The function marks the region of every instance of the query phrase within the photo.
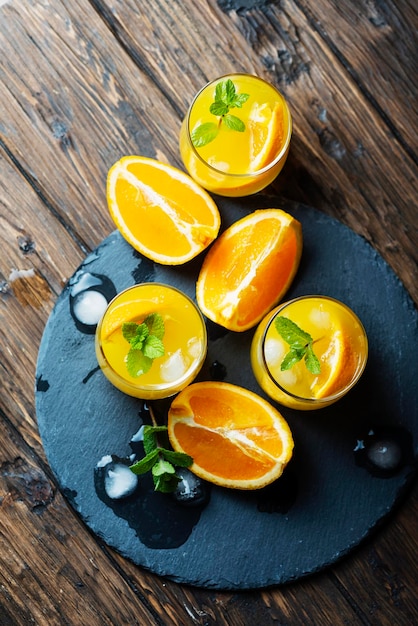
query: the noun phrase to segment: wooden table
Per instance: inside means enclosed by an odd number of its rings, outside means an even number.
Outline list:
[[[114,229],[106,207],[105,184],[108,168],[124,154],[143,154],[182,167],[177,140],[181,120],[194,93],[210,79],[235,70],[259,74],[277,85],[288,99],[294,117],[294,132],[289,160],[272,189],[285,198],[305,203],[341,221],[372,244],[397,274],[418,305],[417,163],[418,159],[417,12],[412,0],[378,2],[339,0],[227,1],[111,0],[1,0],[0,5],[0,331],[1,335],[0,476],[0,624],[9,625],[197,624],[260,625],[410,625],[418,623],[418,490],[416,484],[382,529],[343,560],[323,572],[283,587],[245,592],[217,592],[180,585],[147,572],[124,559],[91,533],[68,503],[48,465],[38,431],[33,392],[37,354],[46,322],[62,287],[87,255]]]

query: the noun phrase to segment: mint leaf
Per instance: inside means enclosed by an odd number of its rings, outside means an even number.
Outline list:
[[[143,432],[143,442],[145,453],[148,454],[154,451],[157,447],[157,441],[155,436],[156,430],[154,426],[145,425]],[[165,430],[167,430],[163,427],[160,427]]]
[[[290,348],[281,363],[281,371],[290,370],[295,364],[304,358],[305,364],[308,370],[314,375],[318,375],[321,369],[320,362],[313,350],[313,339],[311,335],[302,329],[290,319],[279,315],[275,320],[275,327],[278,333],[286,343],[288,343]]]
[[[130,375],[134,377],[138,377],[146,373],[150,370],[153,360],[145,355],[140,349],[131,348],[128,353],[126,360],[127,368]]]
[[[162,449],[162,453],[165,459],[171,463],[180,467],[188,467],[192,465],[193,461],[192,457],[184,453]]]
[[[227,127],[231,130],[242,132],[246,131],[244,122],[237,117],[230,114],[230,108],[242,108],[243,104],[248,100],[249,94],[242,93],[238,95],[234,83],[230,78],[225,81],[221,81],[216,85],[214,101],[210,105],[209,112],[219,118],[218,124],[207,122],[201,124],[191,132],[191,140],[194,147],[198,148],[206,145],[215,139],[220,131],[221,124],[224,122]]]
[[[193,464],[193,459],[189,456],[183,453],[170,450],[160,445],[157,437],[167,435],[167,427],[155,425],[154,426],[146,425],[144,427],[143,446],[144,444],[145,457],[136,462],[130,466],[131,471],[138,475],[151,471],[155,490],[165,493],[169,493],[174,491],[180,479],[176,474],[176,467],[188,467]],[[150,406],[150,411],[153,419],[153,423],[156,424],[154,416]]]
[[[243,104],[248,100],[249,96],[249,94],[243,93],[242,94],[238,94],[234,100],[233,105],[231,105],[231,108],[235,107],[240,108],[242,108]]]
[[[176,490],[177,485],[180,479],[176,474],[170,475],[165,474],[161,476],[154,477],[155,490],[164,493],[171,493]]]
[[[225,124],[229,129],[234,130],[240,132],[244,132],[245,130],[245,126],[244,122],[234,115],[229,114],[225,116],[223,120]]]
[[[298,362],[303,358],[304,354],[304,349],[298,348],[294,348],[292,347],[289,351],[284,357],[280,367],[281,371],[285,371],[290,369]]]
[[[234,84],[230,78],[225,81],[221,81],[216,85],[215,92],[215,101],[219,101],[224,103],[228,106],[234,98],[236,93],[236,89]]]
[[[305,363],[307,368],[312,374],[319,375],[321,370],[320,362],[317,357],[313,351],[311,343],[306,348]]]
[[[211,104],[209,109],[210,113],[211,113],[216,116],[223,116],[227,114],[229,110],[229,106],[225,103],[221,101],[216,101]]]
[[[133,322],[122,323],[122,333],[124,338],[129,342],[136,337],[136,333],[138,325],[137,323]]]
[[[163,342],[156,336],[150,334],[146,339],[143,348],[143,352],[144,356],[149,357],[147,358],[154,359],[163,356],[165,352]]]
[[[149,371],[155,358],[162,357],[165,353],[164,345],[162,341],[165,331],[163,318],[157,313],[150,313],[140,325],[134,322],[127,322],[122,324],[122,335],[130,343],[130,349],[127,355],[126,362],[128,371],[131,376],[136,377],[143,375]]]
[[[146,317],[143,323],[148,327],[150,335],[154,335],[161,340],[163,338],[165,330],[164,326],[164,322],[161,316],[156,313],[152,313]]]
[[[159,451],[156,447],[152,452],[148,453],[146,456],[130,466],[131,471],[136,474],[139,475],[146,473],[151,470],[155,463],[159,455]]]
[[[172,465],[172,464],[166,461],[162,458],[160,458],[157,463],[153,464],[152,470],[153,476],[159,477],[165,474],[169,474],[170,475],[175,474],[175,469]]]
[[[279,316],[275,321],[275,326],[280,336],[291,346],[296,345],[302,348],[313,341],[311,335],[301,329],[298,325],[288,318]]]
[[[217,124],[209,122],[202,124],[192,131],[191,136],[192,143],[196,148],[205,146],[206,145],[215,139],[219,132],[219,128]]]

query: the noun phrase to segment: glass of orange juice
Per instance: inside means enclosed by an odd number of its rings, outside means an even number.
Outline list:
[[[237,73],[220,77],[204,86],[195,97],[183,121],[180,133],[180,152],[185,166],[191,176],[204,188],[214,193],[225,196],[241,196],[253,194],[263,189],[273,181],[282,169],[288,154],[292,130],[292,118],[287,104],[283,96],[274,86],[257,76]]]
[[[205,322],[198,308],[189,297],[174,287],[158,283],[140,283],[120,292],[109,304],[96,329],[95,346],[97,359],[103,373],[116,388],[131,396],[149,400],[170,397],[186,387],[198,374],[205,360],[207,349],[207,338]]]
[[[340,399],[356,384],[363,372],[366,365],[368,354],[368,343],[365,330],[360,320],[350,308],[338,300],[324,296],[314,295],[300,297],[280,305],[271,311],[260,323],[254,335],[251,348],[251,364],[256,379],[262,389],[272,398],[283,405],[294,409],[311,410],[328,406]]]

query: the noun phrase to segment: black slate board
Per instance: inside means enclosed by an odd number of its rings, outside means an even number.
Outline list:
[[[130,499],[112,502],[99,498],[94,481],[94,469],[101,456],[111,454],[126,458],[133,452],[129,441],[142,423],[143,403],[123,395],[111,386],[97,368],[92,330],[75,323],[71,313],[75,285],[87,287],[92,276],[106,276],[117,292],[135,283],[152,280],[175,285],[194,298],[195,281],[203,256],[180,268],[157,266],[134,251],[115,231],[81,265],[61,294],[47,324],[40,347],[36,377],[36,405],[39,427],[48,460],[67,498],[93,532],[133,562],[153,572],[179,582],[214,589],[244,589],[265,587],[295,580],[326,567],[353,549],[388,516],[415,475],[418,431],[418,361],[418,316],[412,301],[392,270],[366,241],[335,220],[311,208],[265,196],[233,200],[215,197],[222,215],[224,228],[255,208],[281,206],[303,223],[304,249],[300,268],[287,298],[303,294],[328,294],[348,304],[364,323],[371,347],[367,368],[359,384],[339,403],[316,412],[299,412],[280,408],[290,425],[295,439],[295,454],[283,477],[274,486],[258,492],[238,492],[212,486],[208,505],[190,510],[155,492],[146,481]],[[249,348],[253,332],[231,333],[209,322],[209,354],[200,379],[210,378],[214,361],[226,367],[226,381],[244,386],[263,395],[253,376],[249,361]],[[380,442],[400,453],[400,464],[394,469],[378,467],[366,461],[368,445]]]

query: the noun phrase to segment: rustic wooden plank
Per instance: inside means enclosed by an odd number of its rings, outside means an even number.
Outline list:
[[[85,0],[70,3],[22,3],[17,11],[13,4],[3,6],[0,27],[2,52],[5,60],[0,88],[0,113],[3,141],[22,171],[53,208],[57,216],[86,249],[94,248],[113,227],[106,207],[105,185],[108,168],[123,154],[140,152],[164,160],[170,159],[169,145],[176,146],[179,121],[170,106],[155,106],[161,99],[161,93],[118,46],[108,28]],[[20,57],[25,48],[25,58]]]
[[[26,439],[41,453],[41,448],[33,403],[34,376],[38,348],[48,316],[67,279],[84,257],[84,252],[58,220],[50,219],[50,209],[42,201],[29,183],[25,180],[4,151],[0,149],[0,175],[1,205],[0,212],[0,356],[0,367],[3,389],[1,407],[11,418],[15,426],[20,428]]]
[[[132,587],[113,566],[112,562],[85,529],[57,489],[53,481],[13,428],[3,419],[3,426],[0,432],[0,550],[2,565],[0,569],[2,624],[33,624],[55,626],[86,624],[93,626],[114,625],[116,620],[122,624],[159,624],[158,615],[144,594]]]
[[[63,283],[84,256],[113,228],[105,207],[104,184],[108,167],[122,154],[139,151],[180,165],[176,139],[180,121],[195,90],[213,76],[238,69],[260,73],[281,85],[295,114],[295,133],[290,159],[275,188],[284,195],[302,200],[340,218],[371,240],[404,280],[416,302],[416,170],[405,145],[382,117],[381,91],[377,107],[364,92],[365,48],[354,58],[356,22],[345,4],[343,18],[336,3],[329,16],[321,17],[322,3],[312,9],[306,3],[282,2],[249,11],[223,13],[215,0],[195,4],[158,0],[148,3],[87,1],[40,3],[27,0],[19,5],[10,3],[0,7],[0,39],[3,56],[0,77],[0,186],[0,277],[3,287],[13,268],[30,271],[0,295],[2,393],[0,416],[5,428],[0,432],[1,536],[10,542],[2,552],[3,599],[0,617],[18,623],[61,624],[74,622],[112,624],[116,618],[134,624],[248,624],[247,617],[255,623],[372,624],[414,623],[414,582],[418,576],[414,527],[418,498],[417,491],[394,520],[372,543],[327,573],[282,589],[240,594],[224,594],[184,588],[146,573],[106,550],[102,550],[55,490],[51,501],[34,509],[26,491],[37,479],[44,489],[56,487],[40,464],[42,455],[33,407],[33,379],[37,348],[46,318]],[[349,24],[342,40],[335,25],[332,47],[316,21],[327,18],[327,32],[331,27],[332,15],[337,25]],[[385,113],[404,137],[397,103],[389,101]],[[349,76],[340,55],[349,57],[359,76]],[[392,38],[397,34],[395,6],[390,29]],[[387,169],[387,154],[393,154],[391,170]],[[36,460],[24,442],[39,454]],[[405,567],[401,562],[404,551],[408,554]]]
[[[321,0],[313,5],[304,0],[298,3],[310,22],[331,47],[336,47],[339,61],[353,77],[374,107],[380,109],[383,121],[400,140],[413,159],[418,162],[418,135],[410,129],[418,129],[418,109],[416,105],[418,97],[418,84],[413,78],[418,72],[417,34],[418,16],[416,3],[405,1],[400,4],[391,0],[383,2],[370,2],[362,0],[355,3],[327,2]]]

